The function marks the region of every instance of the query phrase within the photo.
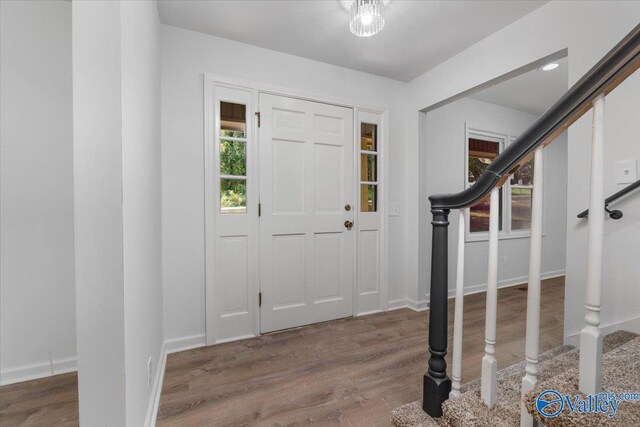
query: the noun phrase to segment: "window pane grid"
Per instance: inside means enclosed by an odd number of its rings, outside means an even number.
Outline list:
[[[218,146],[219,152],[220,213],[225,214],[247,213],[247,147],[248,143],[246,117],[246,105],[231,102],[221,101],[219,105],[219,121],[220,125]]]
[[[360,208],[361,212],[377,212],[378,166],[377,124],[361,123],[360,126]]]

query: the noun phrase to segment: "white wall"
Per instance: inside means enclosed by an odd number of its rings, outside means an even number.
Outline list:
[[[424,74],[409,84],[411,99],[409,107],[407,158],[407,194],[420,194],[421,200],[426,200],[426,189],[420,178],[426,176],[426,171],[420,162],[422,153],[418,143],[419,111],[564,49],[568,49],[569,85],[573,84],[640,21],[640,2],[586,2],[554,1],[545,5]],[[590,134],[590,113],[573,125],[568,132],[568,195],[567,216],[568,220],[566,273],[567,277],[565,334],[569,335],[579,330],[582,324],[585,259],[581,255],[585,250],[578,236],[585,230],[576,231],[573,216],[587,205],[585,172]],[[612,244],[615,237],[608,233],[607,240],[605,274],[606,290],[603,311],[604,324],[638,315],[637,300],[620,280],[624,270],[634,274],[638,264],[631,237],[624,245],[616,247]],[[428,290],[428,275],[419,275],[419,266],[430,253],[419,253],[419,247],[428,250],[426,242],[428,209],[425,203],[419,203],[417,198],[408,198],[408,227],[419,231],[408,235],[407,284],[408,295],[424,295]],[[610,97],[608,106],[618,105],[609,109],[609,114],[618,114],[617,122],[609,121],[607,129],[617,135],[615,142],[631,153],[636,144],[635,125],[637,121],[638,77],[636,74]],[[619,125],[612,131],[612,122]],[[610,183],[606,190],[613,189]]]
[[[162,354],[161,221],[160,213],[161,201],[159,121],[159,19],[156,2],[112,2],[73,2],[74,173],[75,185],[76,287],[80,420],[82,425],[141,425],[149,418],[154,396],[147,383],[147,361],[150,356],[154,362],[151,383],[155,382]]]
[[[428,194],[458,192],[464,190],[466,181],[465,172],[465,123],[485,130],[503,133],[513,137],[518,136],[536,120],[537,116],[513,109],[468,98],[463,98],[426,113],[425,131],[421,133],[421,143],[426,145],[426,186]],[[543,254],[542,270],[544,276],[564,274],[565,265],[565,234],[566,216],[565,212],[566,184],[566,135],[545,151],[544,221]],[[504,285],[527,282],[530,238],[500,239],[499,248],[500,261],[497,280]],[[466,243],[465,286],[467,293],[486,289],[488,241],[471,241]],[[455,262],[457,251],[458,212],[454,212],[450,217],[449,270],[449,290],[455,290],[456,270]],[[431,231],[428,227],[427,242],[431,241]],[[429,272],[428,262],[420,265]],[[503,265],[503,257],[507,257],[507,266]],[[420,295],[425,300],[427,295]]]
[[[1,1],[0,6],[0,99],[1,178],[0,251],[0,364],[2,383],[49,375],[75,369],[76,347],[74,269],[71,42],[71,3],[66,1]]]
[[[619,220],[612,220],[605,214],[603,275],[602,286],[602,325],[606,333],[622,328],[640,333],[640,189],[613,204],[612,208],[621,210],[625,216]],[[572,132],[573,140],[569,147],[569,184],[567,226],[567,291],[565,330],[569,344],[578,345],[579,341],[578,335],[584,324],[584,286],[586,282],[587,220],[575,218],[577,214],[589,206],[589,187],[591,127],[591,113]],[[625,187],[614,182],[614,163],[621,160],[636,159],[640,168],[640,140],[636,127],[640,120],[640,73],[636,72],[605,99],[605,154],[604,159],[605,181],[604,190],[606,198]],[[598,48],[607,49],[603,41]]]
[[[362,104],[390,108],[389,182],[390,190],[389,201],[400,203],[400,216],[389,218],[389,299],[404,299],[405,217],[404,164],[406,84],[388,79],[186,30],[162,25],[162,135],[163,215],[163,270],[165,339],[174,339],[192,336],[191,343],[203,342],[205,330],[204,232],[203,123],[203,73],[213,73],[341,99],[354,100]]]
[[[140,426],[149,412],[152,388],[147,387],[147,360],[152,357],[152,375],[158,375],[158,368],[162,361],[161,347],[163,342],[162,287],[162,233],[160,114],[160,22],[156,0],[150,1],[121,1],[122,130],[123,225],[125,362],[127,403],[126,409],[127,425]]]

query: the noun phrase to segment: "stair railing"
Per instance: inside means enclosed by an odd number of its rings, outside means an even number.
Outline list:
[[[482,360],[481,398],[488,407],[496,403],[497,364],[495,356],[497,305],[497,292],[499,189],[520,167],[535,157],[530,250],[529,281],[527,300],[525,375],[522,381],[522,394],[530,390],[537,384],[538,372],[540,317],[540,286],[542,235],[543,160],[545,147],[590,109],[594,108],[591,164],[588,245],[588,264],[585,325],[580,336],[580,391],[589,394],[600,390],[600,376],[602,361],[602,334],[599,327],[600,321],[602,260],[604,212],[601,208],[603,199],[604,97],[640,67],[640,25],[638,25],[514,142],[493,160],[474,185],[458,193],[429,196],[433,220],[429,323],[429,358],[428,369],[423,378],[423,409],[432,417],[441,417],[444,400],[460,395],[462,352],[465,218],[466,210],[490,197],[489,245],[485,337],[485,354]],[[453,348],[453,383],[447,375],[445,357],[447,353],[448,241],[449,214],[453,208],[460,211]],[[532,417],[521,407],[521,425],[533,425]]]

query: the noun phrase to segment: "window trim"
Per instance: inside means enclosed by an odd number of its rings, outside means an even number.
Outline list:
[[[498,142],[499,146],[499,154],[517,139],[517,136],[512,135],[507,132],[484,126],[479,126],[468,123],[465,123],[464,154],[464,188],[469,188],[468,178],[469,164],[468,160],[469,154],[469,138],[475,138]],[[508,179],[503,186],[502,197],[503,208],[502,223],[502,229],[498,234],[499,240],[503,240],[529,238],[531,234],[530,229],[526,230],[512,230],[512,212],[511,183]],[[465,242],[489,241],[489,232],[470,232],[470,219],[469,208],[467,208],[465,238]],[[543,231],[544,229],[544,217],[543,219]]]

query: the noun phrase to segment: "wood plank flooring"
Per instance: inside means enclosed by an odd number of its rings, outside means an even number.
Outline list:
[[[333,321],[251,339],[172,354],[168,356],[157,426],[302,426],[306,425],[339,426],[390,426],[390,412],[395,406],[421,398],[422,375],[427,363],[427,312],[416,313],[407,308],[390,312]],[[0,387],[0,426],[77,425],[77,381],[74,373]],[[524,359],[526,285],[499,290],[499,300],[497,357],[500,369]],[[465,314],[463,362],[463,382],[479,377],[484,345],[485,293],[465,297]],[[564,278],[543,281],[541,320],[541,352],[563,343]],[[450,342],[452,337],[453,300],[449,300]]]
[[[315,425],[358,426],[389,426],[390,411],[397,406],[420,398],[423,374],[427,365],[427,312],[417,313],[408,308],[359,318],[333,321],[247,340],[172,354],[168,357],[157,426],[292,426]],[[498,337],[496,356],[500,367],[505,367],[524,359],[526,296],[526,285],[499,290]],[[465,297],[463,383],[479,376],[484,344],[485,293]],[[564,279],[559,277],[543,283],[541,318],[541,352],[563,344]],[[449,300],[450,345],[452,340],[453,300]]]

